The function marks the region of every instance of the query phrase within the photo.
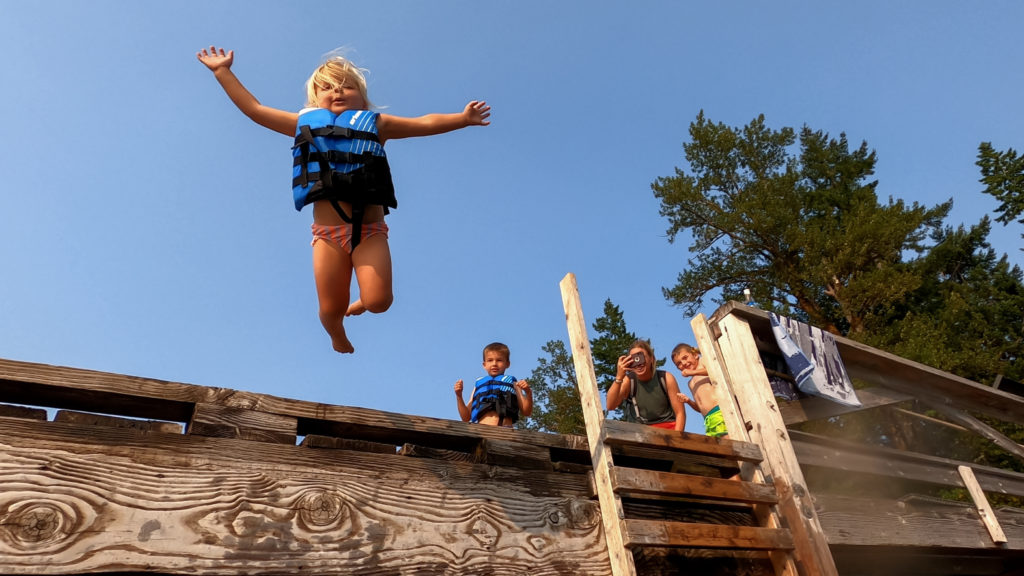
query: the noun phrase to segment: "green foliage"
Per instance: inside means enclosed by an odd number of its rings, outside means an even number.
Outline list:
[[[534,408],[531,416],[518,422],[520,428],[563,434],[574,434],[585,435],[586,431],[576,380],[572,356],[568,353],[563,342],[559,340],[553,340],[546,343],[542,348],[547,357],[538,358],[538,365],[532,372],[529,379],[534,399]]]
[[[692,315],[700,308],[706,295],[720,289],[719,303],[735,298],[747,287],[765,308],[806,320],[835,333],[860,333],[876,317],[917,287],[920,280],[903,264],[903,254],[923,252],[929,232],[937,228],[951,207],[951,201],[930,208],[898,201],[878,202],[873,179],[875,155],[864,143],[852,151],[844,134],[838,140],[804,126],[798,135],[792,128],[768,129],[762,115],[740,129],[710,122],[701,112],[690,128],[691,141],[683,146],[690,173],[677,169],[675,176],[658,178],[651,187],[661,202],[661,214],[668,219],[670,242],[685,230],[693,236],[689,250],[694,254],[672,288],[665,289],[666,297]]]
[[[989,142],[983,142],[979,147],[977,164],[982,172],[980,182],[986,186],[984,192],[993,196],[1002,204],[994,211],[1000,214],[995,220],[1005,225],[1015,220],[1024,225],[1024,157],[1018,157],[1017,152],[1011,148],[1003,152],[997,152]]]
[[[616,373],[618,358],[627,352],[637,338],[635,334],[627,330],[623,314],[618,306],[614,305],[611,300],[607,299],[604,304],[603,315],[596,320],[592,326],[597,335],[590,340],[599,389],[606,392],[613,382]]]
[[[998,373],[1018,380],[1024,372],[1024,324],[1021,313],[1024,308],[1024,277],[1020,268],[1009,264],[1005,255],[998,257],[987,241],[990,225],[987,217],[967,230],[962,226],[938,231],[933,235],[934,246],[925,256],[911,263],[908,268],[921,279],[920,284],[901,302],[893,307],[862,340],[866,343],[904,357],[980,382],[991,382]]]

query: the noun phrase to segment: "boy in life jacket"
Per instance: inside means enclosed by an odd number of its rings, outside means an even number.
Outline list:
[[[616,376],[606,395],[607,410],[611,411],[623,405],[624,420],[682,432],[685,426],[685,409],[678,397],[679,390],[675,377],[664,371],[656,369],[653,349],[647,340],[636,340],[627,354],[619,357],[617,364]]]
[[[389,169],[383,147],[388,140],[441,134],[470,126],[487,126],[491,108],[483,101],[470,101],[461,113],[433,114],[410,118],[372,112],[363,71],[344,58],[336,55],[317,68],[306,83],[307,107],[299,112],[281,110],[262,105],[241,83],[231,70],[234,52],[212,46],[197,53],[197,58],[210,70],[235,106],[257,124],[296,139],[293,151],[293,192],[296,210],[313,203],[312,245],[314,274],[319,304],[319,318],[336,351],[349,354],[355,350],[343,326],[343,318],[367,312],[384,313],[393,302],[391,257],[384,218],[389,208],[397,208]],[[359,298],[350,304],[350,284],[354,272],[359,289]]]
[[[522,417],[531,416],[533,406],[532,391],[527,381],[523,380],[516,381],[514,377],[505,375],[505,371],[510,365],[510,350],[504,343],[496,342],[486,345],[483,351],[483,367],[487,374],[477,379],[468,404],[463,400],[464,382],[460,379],[455,382],[454,391],[457,398],[457,407],[462,421],[491,425],[511,427]]]
[[[706,435],[714,437],[728,438],[728,434],[723,416],[720,410],[715,391],[707,372],[701,361],[699,349],[684,343],[680,343],[672,350],[672,361],[684,377],[690,377],[689,386],[693,399],[681,393],[678,394],[680,401],[692,407],[703,416]]]

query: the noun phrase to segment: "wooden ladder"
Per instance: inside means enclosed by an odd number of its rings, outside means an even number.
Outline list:
[[[763,476],[757,470],[763,456],[757,444],[667,430],[625,422],[605,419],[574,275],[569,274],[560,283],[593,466],[595,490],[598,496],[613,576],[634,576],[636,572],[632,550],[641,547],[701,548],[767,552],[775,574],[787,576],[829,574],[819,570],[812,558],[800,560],[793,534],[784,526],[775,508],[779,501],[775,486],[763,483]],[[751,510],[758,526],[744,526],[627,518],[623,506],[623,497],[658,504],[690,500],[742,505]],[[660,455],[670,461],[674,454],[688,453],[733,462],[741,471],[741,479],[727,479],[614,465],[612,453],[627,454],[631,450],[641,450],[648,458]]]

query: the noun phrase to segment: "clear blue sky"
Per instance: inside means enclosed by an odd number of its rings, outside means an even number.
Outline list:
[[[451,384],[480,376],[480,348],[495,339],[512,347],[511,375],[527,377],[547,340],[567,338],[558,284],[568,271],[577,274],[588,324],[599,316],[606,297],[622,307],[630,330],[651,339],[660,357],[679,341],[693,341],[688,319],[661,296],[687,262],[686,237],[670,245],[649,184],[684,163],[681,146],[698,111],[736,127],[763,113],[771,127],[810,125],[877,150],[879,194],[932,204],[954,198],[950,224],[975,223],[997,204],[981,192],[974,160],[979,142],[1024,149],[1022,42],[1023,5],[1018,2],[621,2],[584,1],[454,2],[330,2],[328,10],[304,13],[315,4],[255,1],[173,2],[0,0],[0,252],[0,357],[267,393],[292,398],[457,419]],[[290,140],[253,124],[234,108],[194,52],[212,44],[235,49],[235,72],[263,103],[287,110],[303,107],[303,83],[325,53],[340,47],[370,72],[370,97],[397,116],[459,111],[470,99],[486,99],[493,107],[492,126],[387,144],[400,205],[389,218],[397,300],[388,313],[349,320],[356,355],[334,354],[317,318],[309,248],[310,212],[295,213],[290,201]],[[995,226],[992,244],[1021,264],[1021,226]],[[687,429],[700,429],[691,411]]]

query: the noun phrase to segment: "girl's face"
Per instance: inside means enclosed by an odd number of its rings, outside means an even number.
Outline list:
[[[362,110],[367,109],[367,105],[358,88],[354,83],[347,81],[339,85],[333,87],[321,86],[316,86],[316,92],[317,106],[331,111],[332,113],[337,114],[347,110]]]

